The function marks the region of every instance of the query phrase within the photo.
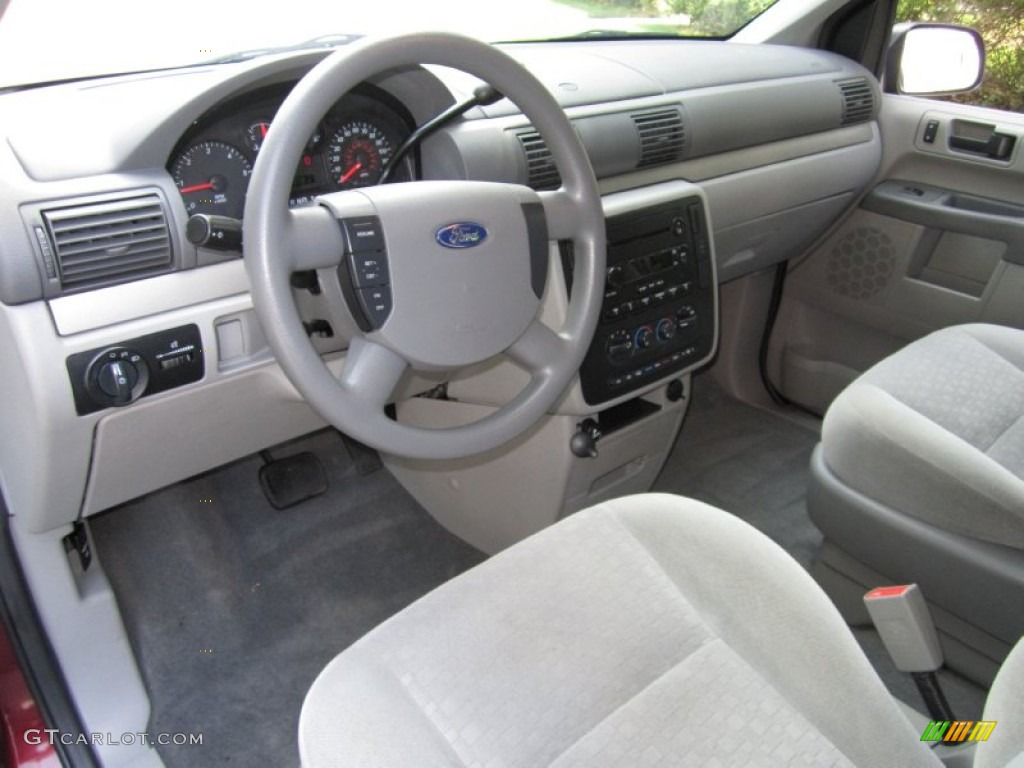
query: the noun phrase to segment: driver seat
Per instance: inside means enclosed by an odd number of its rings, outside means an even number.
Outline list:
[[[412,604],[336,657],[322,672],[306,696],[299,725],[300,753],[305,767],[482,767],[729,765],[942,765],[878,678],[835,608],[809,575],[777,545],[738,518],[696,501],[672,495],[649,494],[616,499],[576,514],[505,551]],[[1018,713],[986,711],[986,719],[1000,720],[989,741],[979,745],[975,766],[1005,765],[1024,749],[1024,643],[1008,661],[990,701]]]

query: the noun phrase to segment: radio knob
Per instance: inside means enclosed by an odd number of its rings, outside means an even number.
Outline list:
[[[606,274],[606,281],[608,285],[618,287],[622,285],[624,281],[624,271],[621,265],[615,265],[608,268]]]
[[[634,345],[639,349],[645,349],[651,347],[655,341],[655,331],[649,326],[646,325],[641,327],[635,332],[634,341]]]
[[[667,342],[671,340],[675,337],[677,329],[676,322],[670,318],[664,318],[657,323],[656,334],[658,342]]]

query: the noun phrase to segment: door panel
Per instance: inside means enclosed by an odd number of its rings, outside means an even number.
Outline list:
[[[785,397],[822,413],[837,393],[860,372],[910,341],[944,326],[972,322],[991,322],[1024,328],[1024,135],[1024,115],[886,94],[880,121],[884,158],[879,178],[849,217],[802,260],[791,266],[768,357],[769,374]]]

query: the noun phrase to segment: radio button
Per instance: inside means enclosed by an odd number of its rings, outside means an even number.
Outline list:
[[[693,306],[689,305],[685,305],[676,312],[676,318],[679,328],[687,328],[691,327],[696,323],[697,313]]]
[[[633,341],[628,331],[620,330],[610,335],[607,340],[606,345],[606,355],[609,361],[614,365],[621,365],[628,362],[633,352]]]

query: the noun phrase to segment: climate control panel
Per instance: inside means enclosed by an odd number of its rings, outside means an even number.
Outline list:
[[[702,201],[697,196],[609,219],[607,225],[609,248],[605,291],[599,327],[581,370],[582,393],[589,404],[598,404],[621,396],[648,383],[690,367],[711,355],[716,332],[714,272],[707,224]]]
[[[136,338],[113,345],[77,353],[67,358],[66,365],[69,374],[77,414],[83,415],[107,408],[127,405],[145,396],[203,379],[205,367],[200,333],[197,325],[191,324]]]

